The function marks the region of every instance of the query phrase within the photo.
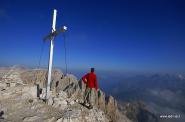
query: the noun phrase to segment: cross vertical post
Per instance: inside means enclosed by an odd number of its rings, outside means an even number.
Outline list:
[[[48,72],[47,82],[46,91],[46,100],[49,98],[50,94],[50,89],[51,77],[52,69],[53,55],[54,41],[54,37],[52,37],[50,41],[50,52],[49,57]],[[54,9],[53,18],[52,29],[52,33],[56,31],[55,27],[56,25],[56,19],[57,11],[58,10]]]

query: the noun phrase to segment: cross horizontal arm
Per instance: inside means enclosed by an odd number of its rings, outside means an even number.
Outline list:
[[[50,40],[58,35],[63,32],[66,32],[67,28],[68,27],[64,26],[58,30],[55,31],[46,36],[45,36],[43,40],[45,41]]]

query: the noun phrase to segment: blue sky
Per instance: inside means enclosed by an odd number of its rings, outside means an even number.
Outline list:
[[[92,66],[100,70],[110,70],[146,72],[185,72],[185,2],[177,0],[172,1],[168,0],[148,0],[144,1],[122,0],[51,0],[53,1],[45,0],[0,0],[0,50],[0,65],[5,66],[14,65],[14,64],[33,67],[38,66],[40,51],[41,53],[42,41],[43,37],[51,31],[53,9],[56,8],[58,10],[57,17],[57,28],[58,28],[65,24],[68,28],[68,32],[66,33],[67,53],[67,60],[69,68],[84,69],[88,68]],[[53,66],[65,68],[64,61],[64,45],[63,34],[55,38],[54,57]],[[41,66],[48,66],[49,42],[44,43],[44,51],[41,62]]]

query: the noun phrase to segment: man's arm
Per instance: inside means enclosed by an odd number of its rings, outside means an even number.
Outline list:
[[[98,89],[98,83],[96,75],[95,77],[95,87],[97,91]]]
[[[88,74],[87,74],[83,76],[82,79],[84,83],[87,83]]]

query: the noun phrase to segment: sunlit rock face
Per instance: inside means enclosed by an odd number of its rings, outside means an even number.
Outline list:
[[[83,102],[83,98],[86,85],[82,81],[77,79],[74,75],[70,74],[65,75],[59,70],[53,70],[52,75],[51,90],[49,93],[50,95],[47,101],[44,100],[46,95],[46,89],[45,87],[47,79],[47,70],[19,69],[14,67],[7,69],[0,69],[0,110],[1,114],[0,117],[0,121],[6,122],[7,121],[26,122],[30,122],[34,121],[39,122],[68,122],[66,121],[75,122],[111,122],[109,121],[118,122],[131,122],[126,116],[121,114],[118,109],[116,101],[111,95],[106,103],[105,98],[105,94],[102,90],[100,96],[97,95],[97,91],[93,89],[92,101],[93,105],[93,109],[89,109],[81,104]]]

